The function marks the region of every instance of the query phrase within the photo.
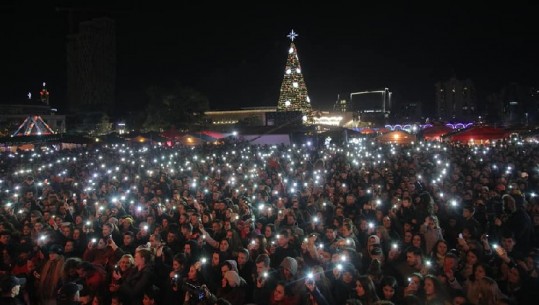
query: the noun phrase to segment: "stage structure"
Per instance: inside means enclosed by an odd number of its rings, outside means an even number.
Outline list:
[[[28,116],[15,132],[11,135],[12,137],[21,136],[39,135],[43,135],[56,134],[43,120],[40,116],[35,115],[33,116]]]

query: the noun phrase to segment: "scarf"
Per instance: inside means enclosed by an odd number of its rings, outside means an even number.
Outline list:
[[[58,288],[62,274],[64,262],[64,257],[60,256],[55,260],[48,260],[42,269],[41,274],[38,285],[38,296],[42,299],[47,299],[56,298]]]

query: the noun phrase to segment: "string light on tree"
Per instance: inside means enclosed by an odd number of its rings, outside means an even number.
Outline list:
[[[284,78],[281,86],[279,99],[277,107],[277,111],[299,111],[302,113],[302,117],[307,117],[304,121],[305,124],[313,124],[313,118],[312,107],[308,95],[307,88],[302,73],[296,47],[294,41],[299,35],[292,30],[287,36],[291,41],[290,47],[285,69]]]

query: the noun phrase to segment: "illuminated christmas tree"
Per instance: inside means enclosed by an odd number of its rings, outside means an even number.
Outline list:
[[[300,111],[303,115],[303,122],[309,124],[313,122],[312,107],[308,96],[307,89],[302,73],[296,47],[293,41],[298,35],[292,30],[287,36],[291,41],[286,64],[284,78],[281,86],[279,99],[277,107],[277,111]]]

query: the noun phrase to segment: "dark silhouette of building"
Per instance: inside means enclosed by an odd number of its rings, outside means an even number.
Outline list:
[[[539,90],[531,87],[523,86],[517,83],[512,83],[505,86],[501,89],[498,102],[499,102],[498,108],[502,110],[501,118],[502,118],[504,124],[508,126],[515,125],[523,125],[536,124],[538,120]]]
[[[472,81],[468,79],[464,80],[460,80],[455,77],[453,77],[448,80],[443,82],[439,82],[435,84],[436,92],[436,114],[439,120],[475,120],[477,117],[477,104],[475,87]]]
[[[67,90],[68,106],[69,112],[73,113],[91,111],[101,111],[105,113],[109,113],[114,110],[116,90],[116,45],[115,22],[111,19],[106,17],[102,17],[79,23],[79,32],[68,36],[67,49]]]

